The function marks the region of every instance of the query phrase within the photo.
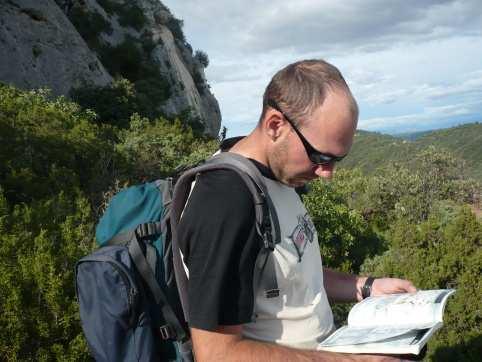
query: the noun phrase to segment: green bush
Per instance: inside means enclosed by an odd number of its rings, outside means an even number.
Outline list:
[[[140,7],[135,4],[125,4],[122,6],[120,6],[115,9],[117,14],[119,15],[119,24],[122,26],[127,26],[139,31],[143,28],[147,21],[143,11]]]
[[[111,15],[115,12],[116,12],[119,7],[121,7],[122,6],[116,3],[112,0],[97,0],[98,4],[102,7],[107,14]]]
[[[75,297],[73,268],[75,261],[92,249],[92,218],[88,201],[80,192],[69,194],[62,193],[44,201],[34,201],[29,205],[23,204],[6,207],[6,199],[0,194],[0,202],[3,206],[0,228],[0,304],[2,312],[0,316],[0,352],[5,360],[66,361],[70,360],[74,361],[90,360],[86,343],[81,330],[78,313],[78,307]]]
[[[133,83],[136,90],[138,108],[137,111],[146,116],[153,118],[160,115],[159,106],[171,96],[171,87],[167,78],[161,74],[159,63],[150,59],[148,54],[143,51],[141,42],[133,38],[127,38],[125,41],[114,47],[104,45],[100,53],[101,61],[108,70],[110,74],[127,79]]]
[[[104,32],[111,35],[113,30],[109,22],[100,14],[94,10],[90,11],[80,5],[74,5],[68,14],[68,17],[79,33],[91,49],[97,49],[101,46],[99,35]]]
[[[127,160],[130,167],[128,171],[131,180],[149,180],[161,176],[173,175],[176,169],[199,161],[207,157],[215,151],[219,144],[216,140],[208,141],[197,138],[191,129],[183,124],[178,120],[171,122],[161,118],[151,122],[147,118],[143,118],[138,115],[133,115],[129,129],[120,131],[119,142],[116,147],[118,152]]]
[[[426,220],[433,204],[438,200],[453,200],[457,202],[470,202],[474,200],[474,196],[481,187],[476,182],[468,179],[464,171],[463,162],[453,157],[449,152],[428,148],[413,156],[410,166],[402,162],[394,162],[379,169],[376,175],[371,178],[367,186],[367,191],[365,207],[366,212],[370,214],[372,222],[382,230],[386,230],[400,216],[408,217],[412,222],[420,222]]]
[[[366,257],[371,256],[381,251],[383,247],[383,242],[366,221],[360,212],[350,207],[349,199],[353,197],[352,192],[354,185],[364,181],[360,178],[356,180],[356,176],[360,177],[359,173],[345,170],[340,170],[332,182],[328,182],[320,179],[311,183],[310,192],[304,196],[304,202],[318,232],[318,240],[324,266],[347,272],[358,273],[359,269]]]
[[[121,78],[115,80],[112,85],[101,87],[89,85],[71,90],[71,98],[85,109],[92,109],[97,115],[96,120],[101,123],[106,123],[114,125],[121,128],[126,128],[129,126],[130,118],[133,113],[139,112],[139,100],[133,84],[126,79]]]
[[[119,18],[118,17],[118,21],[120,25],[126,27],[130,27],[138,31],[140,31],[146,24],[147,20],[143,11],[139,6],[131,2],[128,2],[121,4],[111,0],[98,0],[99,5],[110,15],[117,14]]]
[[[480,312],[480,301],[482,297],[482,281],[480,277],[482,270],[482,224],[468,207],[455,206],[450,203],[441,203],[432,210],[427,220],[417,225],[405,219],[401,219],[390,228],[391,248],[382,255],[366,260],[362,268],[363,272],[378,276],[391,276],[407,278],[413,281],[419,289],[456,288],[457,292],[449,301],[444,317],[444,327],[429,344],[429,358],[433,360],[454,361],[476,361],[481,349],[480,330],[482,319]]]
[[[78,187],[93,195],[103,189],[109,178],[105,175],[110,171],[103,165],[112,157],[113,145],[104,138],[108,130],[93,123],[95,115],[91,112],[82,110],[78,105],[61,98],[54,100],[48,100],[48,92],[44,91],[23,92],[10,87],[0,85],[0,142],[1,146],[0,159],[0,185],[3,185],[5,196],[12,203],[28,202],[57,194],[62,190],[70,192]]]
[[[201,50],[196,50],[194,57],[204,68],[207,68],[209,64],[209,59],[207,53]]]
[[[128,37],[121,43],[115,46],[103,45],[99,52],[100,60],[112,76],[121,76],[128,79],[133,82],[134,82],[140,78],[140,66],[144,58],[140,47],[137,42],[137,40],[131,37]]]
[[[172,17],[170,17],[166,25],[169,29],[173,35],[175,39],[179,40],[180,42],[185,43],[186,39],[182,29],[184,24],[183,20]]]

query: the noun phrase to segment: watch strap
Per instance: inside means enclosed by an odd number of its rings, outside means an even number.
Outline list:
[[[365,299],[371,295],[372,285],[375,279],[374,277],[368,276],[364,284],[361,289],[362,299]]]

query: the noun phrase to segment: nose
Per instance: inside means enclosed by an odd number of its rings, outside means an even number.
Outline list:
[[[315,166],[314,173],[319,177],[321,177],[325,179],[331,179],[333,175],[334,171],[335,165],[334,163],[327,163],[329,164],[317,165]]]

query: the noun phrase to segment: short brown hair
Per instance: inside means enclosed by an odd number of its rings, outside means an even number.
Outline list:
[[[263,100],[263,107],[260,122],[264,118],[268,105],[268,100],[274,100],[279,106],[294,122],[296,126],[301,125],[312,113],[316,109],[322,105],[329,90],[341,90],[346,93],[350,101],[350,107],[355,122],[358,118],[358,106],[347,84],[339,70],[334,66],[323,60],[319,59],[313,59],[311,60],[304,60],[293,63],[280,70],[273,76],[264,93]]]

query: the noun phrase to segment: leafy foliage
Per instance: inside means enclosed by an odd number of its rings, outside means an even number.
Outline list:
[[[132,114],[140,111],[143,106],[139,104],[139,99],[132,83],[123,77],[115,80],[112,85],[101,87],[89,85],[71,90],[71,98],[84,108],[91,109],[95,111],[97,115],[96,120],[100,123],[108,123],[121,128],[127,128]]]
[[[174,37],[174,38],[184,43],[186,42],[186,39],[182,29],[184,24],[183,20],[175,18],[176,17],[170,17],[166,25],[172,33]]]
[[[88,360],[87,346],[81,332],[73,282],[73,266],[76,260],[91,250],[93,246],[91,237],[92,218],[88,201],[79,191],[76,196],[62,193],[48,200],[34,202],[29,205],[22,204],[14,206],[10,212],[5,213],[5,198],[0,233],[0,302],[2,309],[0,316],[0,351],[6,360],[80,360]]]
[[[42,91],[21,92],[11,87],[0,86],[0,138],[2,150],[0,154],[0,183],[4,188],[4,194],[8,201],[14,203],[26,202],[58,194],[62,191],[71,192],[78,187],[92,194],[104,187],[105,174],[98,172],[96,168],[105,163],[107,155],[112,152],[112,146],[104,137],[107,130],[92,123],[95,115],[91,112],[82,110],[77,104],[69,102],[62,98],[52,101],[47,100],[48,92]]]
[[[196,137],[192,130],[185,126],[177,119],[173,124],[163,119],[158,119],[153,122],[134,114],[130,124],[130,128],[119,133],[119,142],[115,149],[133,166],[128,170],[130,178],[139,179],[152,179],[153,177],[166,176],[174,173],[177,168],[196,163],[215,151],[218,144],[215,140],[207,142]]]
[[[122,4],[115,1],[109,0],[97,0],[100,6],[105,10],[107,14],[112,15],[116,14],[118,17],[118,21],[120,25],[126,27],[130,27],[138,31],[142,29],[147,22],[147,20],[142,9],[134,3],[130,2],[126,2]]]
[[[324,265],[328,267],[351,273],[358,273],[361,265],[367,256],[371,256],[383,248],[383,241],[364,218],[361,212],[350,207],[349,202],[354,196],[354,192],[360,187],[366,187],[359,171],[354,173],[342,170],[333,182],[318,180],[312,183],[310,192],[304,198],[304,202],[318,232],[318,238]]]
[[[140,31],[146,23],[147,21],[143,11],[140,7],[135,4],[129,3],[116,7],[116,11],[119,16],[119,24],[122,26],[128,26],[138,31]]]
[[[194,57],[204,68],[207,68],[209,64],[209,59],[207,53],[201,50],[196,50]]]
[[[414,225],[404,218],[391,226],[390,233],[391,247],[389,251],[365,262],[364,271],[379,276],[386,275],[409,278],[421,289],[456,288],[457,292],[450,300],[444,316],[445,326],[429,344],[429,351],[434,359],[449,361],[477,360],[482,346],[480,339],[479,330],[482,319],[479,308],[482,295],[482,283],[480,277],[482,270],[482,224],[469,208],[443,205],[433,209],[428,219],[418,225]],[[443,354],[438,348],[443,348]]]
[[[140,182],[146,178],[157,178],[173,172],[176,166],[202,159],[216,148],[217,141],[196,138],[191,129],[178,121],[174,123],[160,118],[153,121],[135,115],[126,130],[121,131],[116,127],[96,124],[96,115],[63,98],[51,100],[47,91],[22,91],[0,84],[0,311],[0,352],[5,360],[64,361],[91,361],[81,329],[75,296],[73,270],[75,262],[93,248],[93,226],[105,201],[103,197],[121,185]]]
[[[78,4],[75,4],[69,12],[68,16],[70,20],[90,48],[94,49],[98,48],[100,44],[99,35],[104,32],[108,34],[111,34],[113,30],[109,22],[100,14],[94,10],[90,11]]]
[[[147,117],[154,118],[162,115],[159,106],[171,96],[171,88],[168,79],[161,74],[159,66],[155,61],[151,60],[145,49],[146,44],[135,38],[129,37],[115,47],[104,45],[99,47],[100,58],[104,66],[108,69],[109,73],[117,77],[113,84],[102,87],[90,85],[85,85],[71,90],[71,97],[83,107],[94,110],[98,115],[98,122],[107,123],[123,128],[128,127],[129,120],[133,113],[138,113]]]

